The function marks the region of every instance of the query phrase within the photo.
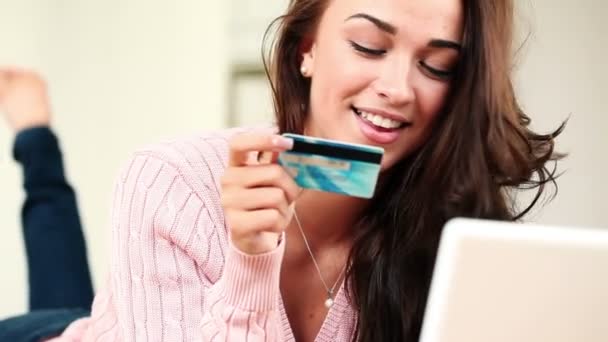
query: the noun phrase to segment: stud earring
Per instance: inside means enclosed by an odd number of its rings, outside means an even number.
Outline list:
[[[304,66],[302,65],[300,69],[302,75],[306,77],[308,76],[308,69]]]

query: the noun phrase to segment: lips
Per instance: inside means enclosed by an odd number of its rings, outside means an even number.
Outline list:
[[[375,111],[373,112],[370,110],[360,109],[356,107],[352,106],[352,109],[358,117],[359,116],[363,120],[379,129],[384,130],[394,130],[403,128],[411,124],[410,123],[401,118],[395,118],[395,116],[389,117],[385,113],[384,115]]]
[[[361,133],[365,136],[369,143],[380,145],[389,145],[397,141],[398,139],[407,127],[411,126],[411,123],[396,115],[375,110],[365,109],[360,109],[353,106],[352,110],[357,120]]]

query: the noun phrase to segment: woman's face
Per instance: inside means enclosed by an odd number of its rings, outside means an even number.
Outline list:
[[[330,0],[329,6],[322,17],[314,37],[304,47],[302,66],[303,76],[311,78],[310,112],[306,124],[306,135],[384,147],[385,151],[382,168],[387,169],[422,145],[426,141],[443,106],[450,88],[453,70],[458,60],[463,28],[463,7],[460,0]]]

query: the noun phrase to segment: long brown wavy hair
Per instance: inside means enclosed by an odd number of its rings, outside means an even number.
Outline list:
[[[449,96],[431,137],[418,151],[402,160],[389,170],[368,209],[355,230],[354,244],[349,257],[350,269],[346,277],[351,301],[358,312],[355,341],[417,341],[419,334],[440,235],[446,221],[455,217],[481,218],[513,221],[522,218],[542,198],[547,184],[551,183],[557,192],[555,168],[549,170],[545,165],[562,157],[554,151],[554,139],[564,128],[565,122],[553,133],[545,135],[535,133],[529,127],[531,121],[518,104],[511,81],[514,8],[512,0],[463,0],[464,17],[463,47]],[[301,48],[303,40],[313,35],[330,0],[291,0],[287,12],[270,26],[266,38],[274,26],[277,34],[264,61],[273,92],[277,123],[280,132],[302,133],[309,108],[310,82],[300,76]],[[518,210],[514,195],[521,189],[536,191],[533,201],[525,208]]]

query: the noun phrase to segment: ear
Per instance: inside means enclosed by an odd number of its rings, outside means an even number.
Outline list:
[[[308,38],[304,38],[301,43],[299,49],[299,53],[301,57],[300,69],[302,76],[308,78],[312,76],[314,71],[314,63],[315,51],[316,45],[312,39]]]

